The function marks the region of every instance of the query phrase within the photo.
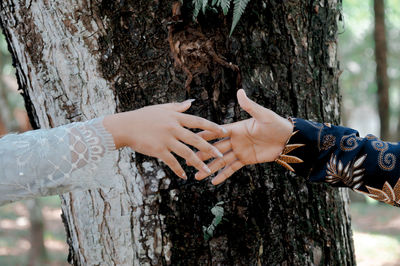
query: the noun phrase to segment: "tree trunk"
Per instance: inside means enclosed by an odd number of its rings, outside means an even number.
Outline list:
[[[376,72],[377,85],[378,89],[378,108],[380,120],[380,135],[381,139],[386,140],[390,140],[390,133],[389,122],[390,118],[389,107],[389,81],[387,73],[387,51],[386,36],[385,23],[384,0],[374,0],[375,26],[374,30],[375,48]]]
[[[50,1],[42,0],[27,2],[16,0],[3,0],[0,17],[17,69],[19,85],[24,92],[27,107],[34,125],[46,128],[116,112],[136,109],[145,105],[183,100],[189,97],[197,99],[190,112],[220,123],[229,123],[246,117],[236,102],[236,90],[241,86],[259,103],[282,114],[303,117],[320,121],[339,123],[339,113],[337,42],[337,20],[340,16],[341,1],[251,1],[232,37],[229,37],[230,19],[211,12],[194,23],[186,6],[172,19],[172,1]],[[355,264],[346,193],[306,181],[287,172],[277,165],[269,164],[247,167],[222,185],[215,187],[208,182],[196,182],[190,176],[195,172],[188,167],[189,181],[183,181],[174,176],[164,165],[152,159],[123,148],[119,153],[114,179],[115,187],[109,190],[101,189],[62,195],[63,215],[70,247],[69,261],[77,265],[157,265],[161,264],[186,265],[351,265]],[[214,217],[210,210],[218,203],[224,210],[223,221],[214,228],[213,236],[208,239],[203,233],[203,227],[209,227]],[[190,72],[194,76],[190,87],[184,88]],[[239,66],[242,79],[238,78],[239,72],[227,61]],[[183,65],[175,62],[174,57],[182,61]],[[171,54],[170,43],[175,51]]]
[[[8,57],[0,51],[0,135],[1,135],[5,134],[10,131],[15,130],[15,125],[13,124],[14,118],[13,120],[12,109],[10,105],[7,100],[7,87],[3,79],[4,79],[3,70],[6,64],[9,63],[9,55]]]
[[[27,263],[28,266],[39,266],[45,264],[47,258],[47,254],[46,249],[44,243],[44,233],[45,229],[41,203],[38,199],[31,199],[26,202],[29,211],[30,227],[30,240],[31,246],[29,252],[29,257],[28,255],[29,260]]]
[[[8,131],[4,123],[3,122],[1,116],[0,119],[0,137],[6,134]]]

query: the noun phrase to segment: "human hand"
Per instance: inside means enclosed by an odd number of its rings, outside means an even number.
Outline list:
[[[186,174],[177,160],[172,154],[172,152],[186,160],[188,164],[192,165],[200,171],[205,173],[210,174],[211,172],[204,162],[198,158],[195,154],[185,143],[194,147],[210,158],[216,156],[223,157],[222,153],[215,147],[193,132],[185,128],[198,128],[219,135],[226,135],[226,130],[220,126],[203,118],[187,114],[183,114],[191,105],[192,99],[181,103],[173,103],[149,106],[133,111],[106,116],[103,121],[104,127],[112,134],[117,149],[121,147],[129,146],[135,151],[143,154],[161,159],[165,163],[181,178],[186,179]]]
[[[243,89],[238,91],[237,96],[240,106],[248,113],[252,116],[252,118],[230,124],[224,125],[224,127],[229,133],[229,137],[213,144],[215,147],[225,155],[221,158],[217,158],[207,165],[213,173],[224,168],[211,182],[215,185],[220,184],[245,165],[267,162],[271,162],[278,158],[285,146],[293,130],[293,126],[291,122],[272,111],[259,105],[247,97]],[[227,134],[220,134],[216,132],[207,131],[203,131],[197,134],[208,141],[227,136]],[[203,161],[210,159],[212,157],[200,150],[196,155]],[[211,173],[199,172],[195,176],[196,180],[201,180],[207,177]]]

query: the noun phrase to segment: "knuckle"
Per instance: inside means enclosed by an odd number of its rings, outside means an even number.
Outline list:
[[[215,152],[215,148],[211,145],[207,145],[206,147],[206,151],[211,154],[214,154]]]
[[[164,148],[160,146],[156,146],[158,147],[155,147],[154,151],[158,154],[160,154],[164,152],[165,152],[165,148]]]
[[[224,159],[222,158],[220,159],[219,160],[217,163],[218,168],[222,168],[222,167],[226,166],[226,163]]]
[[[194,153],[190,153],[188,156],[188,157],[191,162],[196,164],[196,165],[200,163],[198,162],[201,162],[198,158]]]
[[[226,166],[227,164],[227,162],[225,156],[221,158],[221,159],[223,166]]]
[[[192,135],[190,136],[191,142],[191,144],[194,146],[198,146],[201,142],[201,138],[196,135]]]
[[[168,132],[169,131],[174,132],[176,129],[176,124],[172,122],[168,122],[170,123],[166,123],[165,128]]]
[[[169,166],[171,166],[171,162],[169,158],[165,157],[164,158],[163,156],[162,161]]]
[[[167,153],[166,155],[165,155],[161,158],[163,162],[169,165],[171,165],[172,159]]]
[[[193,152],[191,150],[187,149],[186,148],[183,152],[184,159],[185,157],[187,160],[191,160],[193,157]]]
[[[195,120],[196,124],[199,124],[197,125],[201,126],[205,125],[205,120],[202,118],[198,117],[194,118],[197,120]]]
[[[199,170],[203,168],[203,164],[202,161],[200,161],[195,158],[194,158],[190,161],[192,162],[192,166],[194,166],[194,167],[199,169]]]

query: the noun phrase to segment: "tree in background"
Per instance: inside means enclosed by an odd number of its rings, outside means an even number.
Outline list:
[[[386,36],[385,17],[385,13],[384,0],[374,0],[375,27],[374,30],[375,50],[376,70],[376,76],[378,91],[378,109],[380,120],[380,135],[381,139],[386,140],[390,140],[390,134],[389,121],[390,117],[389,108],[389,79],[387,73],[387,51]]]
[[[374,30],[375,23],[374,8],[373,1],[349,0],[343,3],[344,22],[340,28],[339,33],[339,37],[341,45],[339,51],[343,73],[340,78],[341,90],[343,97],[343,107],[342,111],[344,125],[358,129],[364,135],[371,133],[379,136],[380,132],[380,122],[377,105],[378,99],[377,100],[378,91],[376,73]],[[395,141],[400,139],[400,125],[399,121],[400,105],[400,65],[398,64],[400,56],[400,47],[398,44],[400,40],[400,7],[397,0],[385,0],[385,25],[387,44],[387,75],[389,79],[390,89],[389,94],[390,134]],[[399,130],[396,130],[396,123],[399,128]]]
[[[33,127],[47,128],[111,113],[135,109],[151,104],[183,100],[188,97],[198,99],[190,112],[220,123],[226,123],[245,118],[237,105],[235,97],[237,88],[244,87],[257,102],[283,115],[299,116],[324,122],[339,123],[339,111],[337,45],[337,20],[341,11],[341,1],[250,1],[233,35],[229,38],[230,18],[205,8],[206,16],[201,15],[193,22],[191,4],[186,2],[181,10],[175,1],[35,1],[3,0],[1,4],[0,21],[17,69],[17,77]],[[303,265],[354,264],[353,248],[345,193],[322,185],[310,184],[272,164],[248,167],[222,185],[215,188],[207,182],[181,181],[156,160],[123,149],[119,153],[113,175],[114,188],[63,194],[62,199],[63,215],[70,247],[69,261],[77,265],[145,265],[168,264]]]
[[[12,77],[8,72],[7,69],[11,64],[11,58],[6,48],[4,36],[0,36],[0,136],[10,132],[23,132],[31,129],[26,111],[21,106],[22,99],[17,95],[16,91],[17,87]],[[42,265],[47,260],[46,251],[44,244],[44,221],[40,201],[36,199],[26,201],[28,210],[29,208],[30,230],[30,243],[29,260],[26,264],[30,266]]]

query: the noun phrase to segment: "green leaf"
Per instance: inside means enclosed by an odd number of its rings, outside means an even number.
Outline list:
[[[205,14],[206,8],[208,4],[208,0],[203,0],[202,3],[202,10],[203,14]]]
[[[193,0],[192,3],[194,5],[193,14],[193,19],[195,20],[197,17],[199,13],[202,6],[202,0]]]
[[[226,16],[229,10],[230,6],[230,4],[231,0],[220,0],[220,5],[225,16]]]
[[[221,218],[224,214],[224,208],[220,206],[217,205],[215,206],[211,209],[211,213],[215,216],[217,217],[221,216]]]
[[[215,6],[217,3],[217,1],[219,2],[219,0],[215,0],[212,0],[212,4],[210,5]]]
[[[234,7],[233,16],[233,20],[231,28],[230,35],[232,35],[232,33],[242,15],[247,5],[250,0],[234,0]]]

